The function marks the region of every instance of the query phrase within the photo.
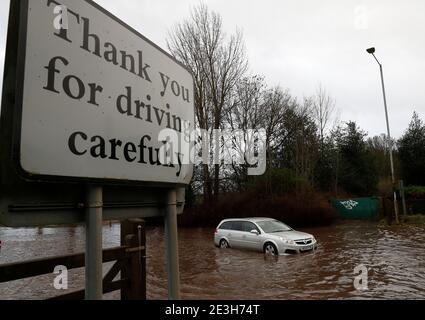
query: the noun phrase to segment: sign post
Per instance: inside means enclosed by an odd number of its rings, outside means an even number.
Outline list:
[[[88,186],[87,191],[86,212],[85,216],[86,222],[86,242],[85,265],[85,271],[86,287],[85,296],[86,300],[101,300],[103,295],[102,281],[103,277],[102,268],[102,251],[103,253],[102,244],[102,208],[103,204],[102,199],[102,187],[94,186]]]
[[[165,220],[165,233],[167,262],[168,284],[168,290],[169,300],[180,300],[180,289],[179,285],[180,281],[179,268],[179,263],[177,227],[176,190],[172,189],[168,191],[167,198]]]

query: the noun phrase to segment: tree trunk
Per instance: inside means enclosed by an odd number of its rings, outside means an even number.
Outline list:
[[[217,200],[219,196],[220,178],[219,180],[220,174],[220,166],[219,164],[215,164],[214,169],[214,199]]]
[[[203,167],[203,191],[204,203],[207,203],[211,201],[212,196],[211,181],[210,177],[208,164],[204,164]]]

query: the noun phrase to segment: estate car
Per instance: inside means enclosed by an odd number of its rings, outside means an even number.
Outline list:
[[[223,248],[229,248],[248,249],[263,252],[272,255],[277,255],[287,253],[299,253],[313,250],[317,248],[317,242],[314,236],[310,234],[296,231],[282,222],[269,218],[247,218],[245,219],[227,219],[222,221],[218,226],[215,232],[214,240],[216,247]]]

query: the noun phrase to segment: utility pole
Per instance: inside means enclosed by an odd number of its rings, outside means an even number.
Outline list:
[[[374,57],[378,64],[380,69],[381,80],[383,95],[385,111],[386,122],[387,128],[387,136],[389,149],[390,159],[391,170],[391,174],[393,189],[394,203],[394,207],[396,223],[399,224],[398,202],[397,201],[396,184],[393,155],[393,143],[391,135],[389,121],[387,103],[385,87],[384,81],[383,68],[382,64],[379,62],[375,55],[375,48],[370,48],[366,50]]]

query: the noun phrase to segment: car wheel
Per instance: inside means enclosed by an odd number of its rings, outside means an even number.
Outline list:
[[[230,247],[228,242],[226,240],[222,239],[219,244],[219,246],[221,249],[225,249]]]
[[[264,247],[264,253],[270,255],[274,256],[278,255],[278,251],[275,245],[271,243],[267,243]]]

